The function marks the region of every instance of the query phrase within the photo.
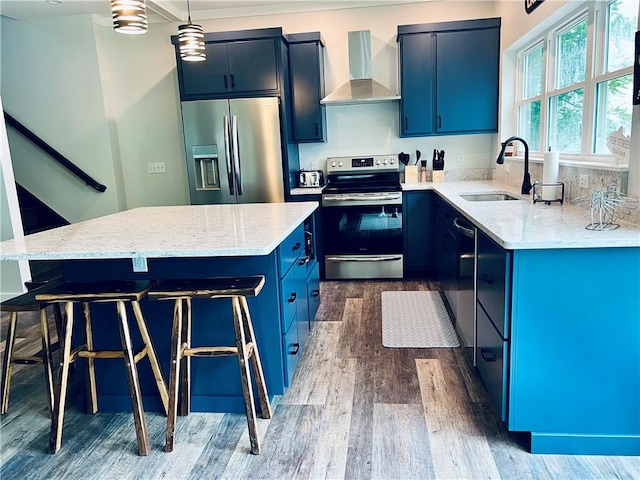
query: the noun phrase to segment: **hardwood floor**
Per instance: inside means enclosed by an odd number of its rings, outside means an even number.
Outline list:
[[[347,281],[321,283],[322,301],[312,333],[291,386],[284,397],[275,398],[273,419],[259,421],[262,455],[249,455],[249,439],[244,415],[200,413],[178,418],[175,452],[163,452],[165,416],[155,413],[147,413],[153,452],[147,457],[138,457],[131,414],[100,413],[92,416],[80,413],[72,403],[67,410],[62,448],[55,456],[47,454],[49,423],[42,368],[16,365],[8,414],[2,417],[0,435],[0,479],[121,479],[236,478],[367,479],[579,479],[640,478],[640,457],[530,455],[523,440],[509,434],[497,416],[478,375],[468,363],[462,349],[387,349],[381,345],[381,291],[437,289],[437,285],[426,281]],[[17,348],[30,353],[39,350],[39,321],[34,315],[18,333]],[[6,334],[6,317],[2,315],[2,351]]]

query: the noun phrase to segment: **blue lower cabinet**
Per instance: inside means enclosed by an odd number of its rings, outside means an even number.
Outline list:
[[[285,373],[286,387],[290,386],[301,355],[301,347],[298,332],[298,323],[299,323],[295,317],[284,337],[284,353]]]
[[[280,299],[282,307],[282,331],[285,332],[288,330],[293,318],[297,312],[298,291],[299,287],[296,282],[296,268],[291,268],[281,281]]]

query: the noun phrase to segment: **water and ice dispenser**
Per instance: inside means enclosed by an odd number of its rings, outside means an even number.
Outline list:
[[[192,158],[195,165],[194,171],[196,178],[196,190],[220,190],[218,160],[218,149],[217,145],[198,145],[192,147]]]

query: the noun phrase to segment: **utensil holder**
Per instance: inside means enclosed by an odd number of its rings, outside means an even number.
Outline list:
[[[416,165],[407,165],[404,170],[405,172],[405,183],[416,183],[418,182],[419,174],[419,167]]]
[[[433,176],[432,181],[435,182],[441,182],[445,181],[445,174],[444,170],[434,170],[433,172]]]

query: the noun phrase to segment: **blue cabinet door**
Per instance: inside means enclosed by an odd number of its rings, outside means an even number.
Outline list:
[[[434,133],[434,114],[435,106],[434,101],[435,61],[434,36],[431,32],[422,34],[404,35],[400,37],[401,102],[400,129],[401,136],[425,135]]]
[[[323,46],[319,40],[318,42],[294,43],[289,45],[289,62],[291,82],[293,137],[295,142],[316,142],[325,141],[325,107],[319,103],[324,96]]]
[[[437,33],[436,45],[437,65],[436,75],[437,93],[437,132],[442,134],[468,132],[497,132],[499,59],[500,45],[500,32],[498,27],[485,29]]]
[[[403,229],[404,247],[404,266],[405,274],[410,275],[414,274],[423,276],[431,271],[433,267],[433,244],[434,240],[433,207],[433,192],[406,192],[403,197],[404,205],[403,209],[404,213]]]

